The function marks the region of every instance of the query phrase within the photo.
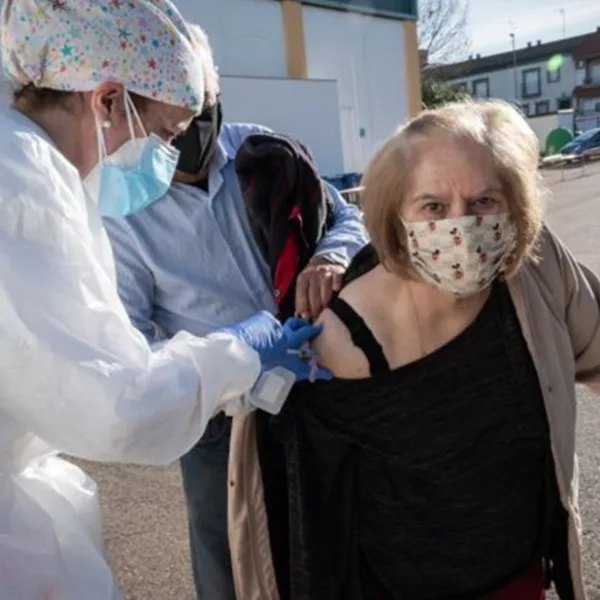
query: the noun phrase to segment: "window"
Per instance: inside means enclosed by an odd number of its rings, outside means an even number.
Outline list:
[[[530,110],[529,103],[522,103],[521,106],[521,111],[522,111],[524,115],[529,116],[530,112]]]
[[[570,98],[560,98],[558,99],[557,100],[557,110],[567,110],[572,108],[572,99]]]
[[[554,70],[547,70],[547,83],[551,84],[560,82],[561,78],[561,68],[559,67],[558,69]]]
[[[594,60],[589,63],[587,72],[588,78],[590,83],[595,83],[600,82],[600,60]]]
[[[550,102],[547,100],[543,100],[545,101],[540,101],[535,103],[535,114],[538,115],[545,115],[549,113],[550,113]]]
[[[587,99],[581,99],[579,102],[579,112],[585,115],[585,114],[590,115],[598,112],[598,110],[600,107],[600,98],[589,98]]]
[[[478,79],[473,81],[472,86],[472,92],[474,97],[481,98],[489,98],[489,78],[484,78],[482,79]]]
[[[467,82],[459,82],[452,85],[457,90],[464,93],[468,92],[468,86]]]
[[[522,98],[530,98],[542,95],[541,94],[541,69],[539,67],[528,69],[522,71]]]

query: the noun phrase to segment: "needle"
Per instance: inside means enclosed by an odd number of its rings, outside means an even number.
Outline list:
[[[299,349],[288,349],[286,353],[293,355],[297,355],[301,360],[308,361],[316,356],[316,352],[311,348],[309,343],[305,342]]]

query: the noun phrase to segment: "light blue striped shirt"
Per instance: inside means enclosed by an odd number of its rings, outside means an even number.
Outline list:
[[[150,339],[158,339],[164,335],[170,337],[182,329],[201,336],[240,321],[261,310],[276,311],[269,269],[254,240],[233,162],[236,152],[247,135],[269,131],[261,126],[242,124],[223,124],[211,167],[208,193],[190,185],[174,184],[167,195],[146,209],[121,220],[104,220],[112,242],[116,260],[119,292],[135,326]],[[334,201],[334,224],[321,241],[315,255],[325,256],[345,265],[367,241],[360,212],[343,200],[337,191],[330,187]]]

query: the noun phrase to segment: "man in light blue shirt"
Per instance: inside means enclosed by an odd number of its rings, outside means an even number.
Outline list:
[[[120,294],[134,324],[151,340],[171,337],[182,329],[201,336],[220,328],[230,326],[261,310],[276,312],[270,270],[254,240],[233,162],[236,152],[248,135],[267,132],[266,128],[255,125],[221,123],[220,105],[218,101],[218,78],[206,36],[199,28],[191,27],[206,62],[207,94],[204,113],[192,124],[193,136],[187,135],[181,144],[182,155],[176,180],[168,195],[148,208],[125,219],[105,221],[115,253]],[[210,600],[235,600],[229,555],[227,532],[227,466],[229,446],[230,421],[221,413],[211,421],[203,438],[181,461],[188,511],[193,573],[198,598]],[[355,253],[367,242],[359,210],[344,202],[337,191],[328,187],[334,205],[333,224],[322,240],[311,263],[299,278],[296,293],[296,311],[307,317],[318,316]]]

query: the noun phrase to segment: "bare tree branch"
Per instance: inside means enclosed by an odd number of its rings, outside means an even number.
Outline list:
[[[446,62],[459,59],[469,50],[470,40],[467,32],[468,12],[468,0],[419,0],[419,48],[427,53],[429,62]]]

